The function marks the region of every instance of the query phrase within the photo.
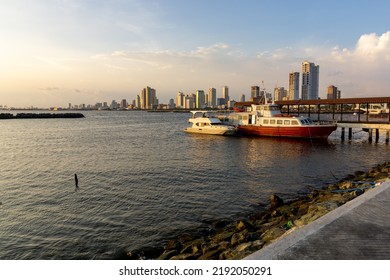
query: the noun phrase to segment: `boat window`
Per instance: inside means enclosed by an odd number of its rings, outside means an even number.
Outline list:
[[[276,122],[276,120],[270,120],[270,124],[275,124]]]
[[[294,120],[292,120],[291,123],[293,125],[298,125],[299,124],[298,121]]]
[[[284,120],[284,125],[290,125],[290,120]]]
[[[267,119],[263,119],[263,124],[269,124],[269,120]]]
[[[196,123],[196,126],[200,126],[200,124],[198,123]]]
[[[277,124],[280,125],[282,125],[283,121],[282,123],[282,120],[277,120]]]

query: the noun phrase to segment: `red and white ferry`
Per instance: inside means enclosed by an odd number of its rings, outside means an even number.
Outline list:
[[[233,113],[223,120],[229,124],[237,126],[238,132],[243,135],[278,137],[308,138],[311,139],[321,138],[323,139],[328,137],[337,128],[337,124],[323,124],[315,123],[309,118],[301,116],[293,116],[281,113],[278,105],[274,104],[267,104],[257,105],[253,104],[250,108],[248,107],[246,112]]]

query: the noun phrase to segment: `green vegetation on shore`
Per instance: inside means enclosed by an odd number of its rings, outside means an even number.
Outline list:
[[[334,184],[320,190],[314,190],[309,194],[285,203],[279,196],[272,195],[270,205],[267,210],[250,214],[247,218],[231,222],[217,221],[212,223],[209,230],[200,234],[182,234],[171,240],[160,248],[143,248],[127,252],[124,258],[137,259],[182,260],[192,260],[196,259],[207,260],[241,259],[269,244],[278,238],[313,221],[362,194],[390,178],[390,162],[385,162],[366,172],[358,171]]]

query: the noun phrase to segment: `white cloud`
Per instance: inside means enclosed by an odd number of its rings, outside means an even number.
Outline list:
[[[332,55],[337,59],[341,61],[355,60],[368,61],[390,61],[390,31],[378,36],[376,33],[367,34],[363,34],[359,39],[354,49],[350,50],[346,48],[340,49],[337,45],[332,51]]]

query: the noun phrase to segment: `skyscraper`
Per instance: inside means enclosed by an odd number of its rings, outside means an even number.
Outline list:
[[[327,92],[327,99],[340,99],[341,97],[341,93],[336,86],[332,85],[330,85],[329,87],[328,85]]]
[[[179,91],[176,98],[176,107],[179,108],[185,108],[185,101],[183,92],[181,92]]]
[[[319,95],[319,66],[305,60],[302,64],[302,98],[303,100],[314,99],[318,99]]]
[[[142,90],[141,93],[141,109],[154,109],[152,108],[158,105],[158,101],[156,95],[156,90],[148,86]]]
[[[208,94],[208,98],[207,105],[212,108],[215,108],[217,104],[216,97],[216,89],[214,88],[209,88]]]
[[[226,105],[229,100],[230,100],[229,93],[229,88],[227,86],[223,86],[222,89],[222,97],[225,101],[227,103],[225,103]]]
[[[260,89],[259,86],[251,86],[251,99],[253,100],[255,98],[259,97],[259,93]]]
[[[196,98],[195,103],[196,103],[195,105],[197,109],[203,109],[205,106],[205,95],[203,90],[197,90],[196,93]]]
[[[289,87],[288,100],[299,100],[299,72],[290,72],[289,77]]]

